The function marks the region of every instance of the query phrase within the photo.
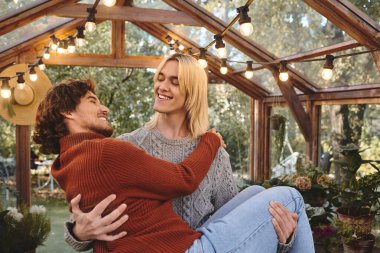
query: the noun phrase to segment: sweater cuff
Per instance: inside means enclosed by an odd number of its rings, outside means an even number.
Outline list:
[[[74,222],[66,222],[64,228],[64,236],[66,243],[70,246],[75,250],[80,252],[82,251],[86,251],[92,249],[93,245],[93,241],[78,241],[75,237],[73,233]]]
[[[279,242],[278,245],[277,249],[277,253],[285,253],[289,251],[293,245],[295,239],[297,227],[296,227],[291,237],[288,241],[288,242],[284,244]]]

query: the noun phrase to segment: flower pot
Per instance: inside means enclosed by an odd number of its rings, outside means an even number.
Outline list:
[[[373,234],[369,234],[362,239],[354,240],[348,243],[343,243],[343,245],[344,253],[372,253],[375,241],[375,237]]]
[[[351,229],[356,232],[358,236],[360,234],[364,235],[369,234],[371,233],[372,225],[374,221],[374,215],[372,214],[365,214],[357,216],[354,216],[348,215],[349,211],[347,209],[343,208],[338,208],[337,211],[337,215],[338,219],[344,223]]]

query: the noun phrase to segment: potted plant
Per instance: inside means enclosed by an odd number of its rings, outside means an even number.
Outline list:
[[[379,210],[378,207],[380,195],[380,173],[378,165],[380,161],[372,160],[363,160],[360,153],[363,151],[353,144],[349,144],[341,147],[339,159],[332,161],[340,167],[340,183],[338,186],[338,193],[336,197],[341,206],[337,209],[337,215],[338,221],[336,222],[338,229],[338,233],[342,236],[345,252],[372,252],[375,237],[371,234],[371,230],[375,215],[377,215]],[[366,163],[369,164],[375,169],[376,173],[364,175],[358,172],[361,165]],[[357,250],[361,247],[361,251]]]
[[[19,208],[9,207],[5,210],[0,204],[0,252],[5,253],[33,253],[38,246],[43,244],[43,243],[47,238],[50,232],[50,221],[47,216],[45,207],[41,206],[32,206],[31,208],[23,207]]]

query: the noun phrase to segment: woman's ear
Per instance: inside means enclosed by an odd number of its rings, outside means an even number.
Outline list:
[[[61,112],[61,115],[66,119],[73,119],[73,116],[71,112]]]

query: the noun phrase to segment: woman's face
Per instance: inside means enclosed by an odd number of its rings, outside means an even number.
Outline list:
[[[180,92],[180,89],[178,77],[178,61],[173,60],[166,62],[166,63],[161,70],[158,75],[157,81],[155,82],[154,87],[155,97],[154,110],[161,113],[172,114],[176,113],[185,114],[186,112],[184,105],[185,105],[185,94]]]

